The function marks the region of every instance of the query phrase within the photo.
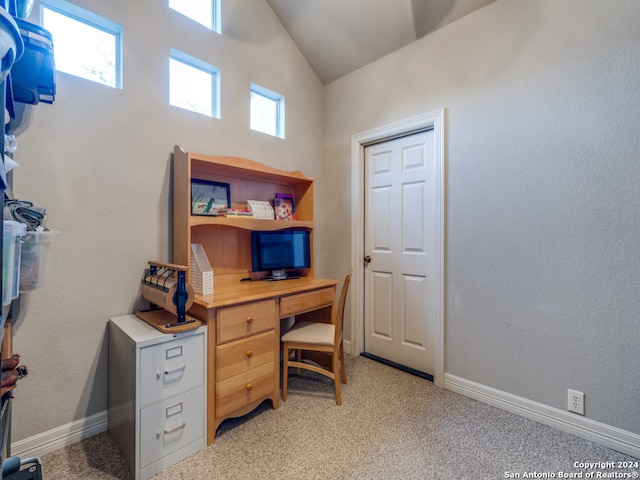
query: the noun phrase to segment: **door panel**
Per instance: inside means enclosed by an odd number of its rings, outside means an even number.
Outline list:
[[[376,220],[374,224],[374,233],[373,243],[375,250],[379,252],[391,252],[391,238],[392,225],[391,196],[392,191],[389,185],[383,185],[372,190],[373,202],[373,210],[375,213]]]
[[[433,225],[435,221],[434,199],[435,191],[433,187],[435,162],[434,131],[427,131],[366,147],[365,153],[365,254],[372,258],[365,271],[365,352],[375,355],[426,373],[433,373],[434,355],[432,324],[435,320],[433,312],[433,282],[429,280],[427,273],[433,261]]]
[[[422,317],[424,310],[424,297],[421,295],[424,290],[424,277],[408,276],[404,276],[404,313],[403,317],[404,323],[403,334],[403,343],[424,349],[426,348],[424,341],[426,337],[425,324]]]
[[[392,326],[391,322],[392,316],[392,307],[393,303],[392,298],[392,278],[390,274],[383,272],[373,272],[373,287],[374,295],[372,300],[373,306],[373,326],[372,335],[376,336],[382,341],[391,340],[392,336]]]

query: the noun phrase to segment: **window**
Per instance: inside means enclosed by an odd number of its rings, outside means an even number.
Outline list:
[[[184,15],[218,33],[221,33],[220,6],[221,0],[169,0],[169,7],[174,10]]]
[[[219,118],[219,69],[189,55],[171,48],[169,64],[170,68],[170,96],[169,100],[171,105],[175,106],[213,117]]]
[[[54,40],[55,69],[115,88],[122,88],[121,67],[121,35],[122,29],[120,25],[63,0],[42,0],[43,12],[43,26],[51,33]]]
[[[281,138],[284,138],[284,97],[281,95],[255,84],[251,84],[250,103],[250,128],[261,132]]]

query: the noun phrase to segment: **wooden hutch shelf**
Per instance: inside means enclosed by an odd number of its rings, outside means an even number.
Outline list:
[[[275,220],[262,220],[253,218],[233,217],[218,217],[192,216],[189,224],[193,227],[203,225],[220,225],[249,230],[279,230],[285,228],[298,228],[313,229],[313,221],[288,221],[285,226],[283,221]]]
[[[251,275],[250,232],[256,230],[262,231],[295,228],[310,230],[313,250],[314,206],[314,180],[298,171],[288,172],[276,169],[252,160],[237,157],[205,155],[186,151],[175,145],[173,163],[173,263],[190,266],[190,245],[194,243],[202,244],[215,275],[214,282],[223,281],[225,276]],[[230,184],[231,208],[245,209],[249,200],[272,201],[277,193],[288,193],[294,196],[296,221],[288,221],[235,217],[191,216],[191,179],[206,180]]]

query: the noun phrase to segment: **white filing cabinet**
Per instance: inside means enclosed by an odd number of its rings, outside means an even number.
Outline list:
[[[130,468],[135,480],[145,480],[206,446],[206,325],[187,332],[166,335],[131,314],[109,319],[109,429]]]

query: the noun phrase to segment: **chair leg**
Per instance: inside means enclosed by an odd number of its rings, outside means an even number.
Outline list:
[[[287,400],[287,395],[288,373],[289,352],[289,348],[287,344],[283,344],[283,375],[282,398],[285,403]]]
[[[302,351],[301,349],[297,349],[296,352],[296,360],[299,364],[302,360]],[[301,370],[298,366],[297,371],[297,375],[300,376],[301,372]]]
[[[341,372],[342,382],[343,384],[347,384],[346,370],[345,367],[344,351],[343,342],[341,342],[340,345],[340,358]]]
[[[332,357],[333,363],[333,368],[336,398],[336,403],[338,406],[342,405],[342,401],[340,385],[339,363],[338,352],[334,352]]]

